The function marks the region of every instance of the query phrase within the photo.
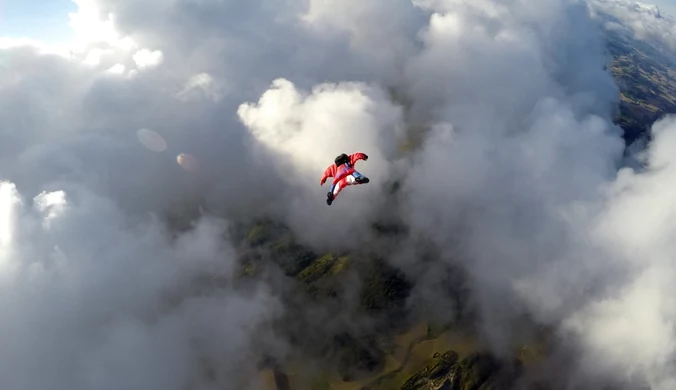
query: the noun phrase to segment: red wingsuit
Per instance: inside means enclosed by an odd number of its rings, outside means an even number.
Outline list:
[[[368,155],[358,152],[348,156],[349,160],[349,163],[338,166],[335,163],[326,168],[320,181],[320,185],[323,185],[330,176],[334,178],[331,190],[332,196],[331,200],[335,199],[340,192],[347,186],[357,184],[368,183],[369,179],[362,175],[353,168],[358,160],[368,160]]]

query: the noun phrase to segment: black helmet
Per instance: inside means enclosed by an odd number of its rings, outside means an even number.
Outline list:
[[[335,162],[336,166],[339,166],[343,164],[347,164],[349,161],[349,156],[344,153],[335,158]]]

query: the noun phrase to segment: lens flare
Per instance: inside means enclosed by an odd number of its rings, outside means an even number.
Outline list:
[[[181,154],[177,156],[177,161],[180,166],[187,170],[192,172],[196,172],[198,169],[198,164],[196,158],[188,154],[184,153]]]
[[[155,152],[164,152],[167,148],[167,144],[163,137],[156,132],[149,129],[144,128],[137,131],[137,136],[140,142],[148,149]]]

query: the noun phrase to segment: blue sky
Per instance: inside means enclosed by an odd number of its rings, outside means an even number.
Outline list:
[[[640,2],[651,4],[655,4],[659,7],[664,11],[669,14],[673,17],[676,17],[676,0],[644,0]]]
[[[14,38],[27,37],[49,43],[65,42],[72,34],[69,24],[68,12],[76,12],[77,6],[70,0],[0,0],[0,37],[9,37]],[[650,4],[656,4],[666,12],[676,17],[676,0],[638,0]]]
[[[71,30],[68,24],[69,20],[68,13],[77,11],[77,6],[70,0],[0,0],[0,36],[13,38],[26,37],[49,43],[53,43],[66,40],[71,36]]]

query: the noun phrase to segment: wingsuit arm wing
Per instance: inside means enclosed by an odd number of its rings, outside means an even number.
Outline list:
[[[355,165],[357,161],[362,160],[366,161],[367,159],[368,161],[368,156],[365,154],[361,152],[356,152],[358,153],[351,154],[349,157],[350,163],[353,167]]]
[[[324,184],[326,182],[327,178],[332,177],[335,175],[335,165],[330,165],[332,166],[327,167],[324,172],[320,181],[320,186]]]

